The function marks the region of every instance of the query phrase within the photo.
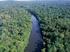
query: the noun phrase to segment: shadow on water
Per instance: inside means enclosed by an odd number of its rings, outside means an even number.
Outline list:
[[[27,48],[26,47],[25,52],[41,52],[41,50],[43,46],[42,34],[41,33],[40,26],[37,16],[30,12],[32,15],[32,19],[31,17],[32,21],[32,29],[29,41]]]

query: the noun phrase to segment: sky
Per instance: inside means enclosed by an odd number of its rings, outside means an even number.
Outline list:
[[[34,1],[32,0],[0,0],[1,1]]]
[[[1,1],[70,1],[70,0],[0,0]]]

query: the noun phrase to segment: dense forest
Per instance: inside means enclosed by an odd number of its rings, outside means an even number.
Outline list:
[[[7,2],[8,6],[7,7],[1,6],[3,8],[0,8],[0,52],[24,52],[25,47],[27,47],[28,41],[30,35],[31,29],[31,16],[25,9],[20,7],[21,6],[18,7],[13,5],[13,7],[10,3],[10,6]],[[4,2],[4,4],[5,4],[5,3]]]
[[[25,49],[28,45],[31,31],[32,27],[31,17],[32,13],[36,15],[38,19],[40,24],[40,28],[42,33],[43,39],[43,49],[42,47],[41,52],[70,52],[70,3],[68,2],[59,2],[61,3],[57,2],[47,2],[43,1],[45,2],[41,1],[43,2],[39,1],[41,2],[0,2],[0,52],[26,52],[24,51]],[[30,11],[33,13],[28,12]]]
[[[61,4],[57,3],[53,3],[55,2],[48,4],[50,3],[45,2],[47,3],[42,2],[44,3],[34,3],[30,4],[31,8],[27,7],[28,8],[30,9],[28,10],[34,11],[32,12],[36,13],[39,18],[40,22],[40,27],[42,31],[43,35],[43,42],[44,46],[42,50],[42,52],[70,52],[70,7],[69,3],[59,3]]]

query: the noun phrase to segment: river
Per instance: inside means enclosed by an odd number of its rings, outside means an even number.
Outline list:
[[[31,17],[32,21],[32,28],[31,35],[30,36],[28,45],[25,51],[26,52],[41,52],[41,49],[43,45],[42,35],[41,35],[39,22],[36,18],[36,17],[32,15],[32,19]]]

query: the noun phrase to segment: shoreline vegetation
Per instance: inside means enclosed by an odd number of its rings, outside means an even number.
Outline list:
[[[11,6],[7,8],[4,8],[0,9],[0,52],[24,52],[25,46],[26,48],[29,40],[29,38],[31,31],[32,24],[31,23],[31,16],[25,9],[20,7],[21,6],[17,7],[15,6]]]
[[[43,37],[43,42],[44,48],[43,46],[42,52],[70,52],[70,2],[64,1],[66,2],[59,2],[61,3],[57,2],[53,1],[54,2],[42,2],[44,1],[40,2],[35,2],[31,1],[33,2],[0,2],[0,52],[23,52],[29,41],[29,37],[31,32],[32,25],[31,18],[31,14],[25,9],[28,9],[34,12],[39,18],[38,18],[40,22],[40,27],[42,31]]]
[[[37,14],[37,16],[39,16],[40,23],[40,27],[42,30],[43,35],[43,39],[44,43],[43,41],[44,47],[42,51],[43,52],[69,52],[70,50],[70,42],[69,44],[70,40],[69,42],[70,38],[70,27],[69,29],[70,25],[70,11],[69,13],[70,9],[69,5],[65,4],[60,4],[48,5],[46,2],[45,4],[37,3],[39,4],[35,3],[37,4],[32,3],[32,5],[31,3],[29,8],[28,6],[28,9],[33,11],[33,12]]]

